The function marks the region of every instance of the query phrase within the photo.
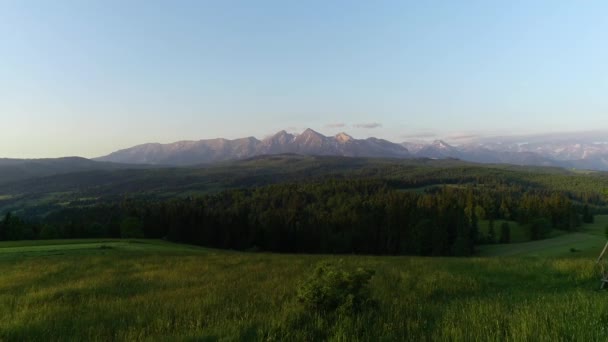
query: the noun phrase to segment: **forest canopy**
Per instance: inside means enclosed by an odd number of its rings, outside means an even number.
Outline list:
[[[278,184],[249,189],[228,190],[204,196],[169,200],[127,200],[78,208],[68,208],[51,214],[38,224],[14,223],[14,219],[4,220],[0,237],[4,239],[15,238],[14,228],[7,228],[20,224],[23,238],[33,237],[40,238],[130,237],[164,238],[173,241],[212,247],[243,250],[259,250],[292,253],[340,253],[430,255],[447,255],[464,256],[473,254],[476,244],[485,241],[478,228],[479,220],[511,220],[527,226],[533,239],[543,238],[553,229],[576,230],[583,215],[589,215],[589,207],[576,205],[565,193],[533,190],[523,191],[519,187],[445,186],[430,188],[423,192],[393,189],[388,182],[380,180],[326,180],[318,182]]]

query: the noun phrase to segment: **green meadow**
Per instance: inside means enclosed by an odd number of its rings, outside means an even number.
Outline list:
[[[587,225],[580,233],[564,234],[546,240],[500,245],[480,246],[478,257],[462,258],[389,257],[341,255],[291,255],[232,252],[175,244],[158,240],[71,240],[8,242],[0,243],[0,341],[40,341],[63,340],[96,341],[124,340],[243,341],[305,341],[318,340],[353,341],[604,341],[608,333],[608,293],[599,290],[598,269],[593,261],[605,243],[603,228],[608,222],[608,216],[597,216],[595,224]],[[375,305],[353,313],[321,313],[309,311],[299,303],[296,296],[298,287],[321,261],[328,261],[346,268],[362,267],[376,271],[369,285]]]
[[[480,256],[513,256],[536,257],[581,257],[596,258],[606,243],[605,229],[608,225],[608,215],[596,215],[594,223],[588,224],[584,224],[580,230],[576,232],[570,233],[559,231],[552,231],[552,238],[534,241],[530,241],[525,238],[526,234],[522,227],[514,226],[516,233],[519,237],[517,241],[525,241],[520,243],[486,245],[478,247]]]

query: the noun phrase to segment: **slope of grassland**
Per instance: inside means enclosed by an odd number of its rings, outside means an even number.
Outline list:
[[[608,293],[595,291],[599,284],[592,258],[439,258],[256,254],[222,251],[172,244],[161,241],[81,240],[27,243],[0,243],[0,340],[12,341],[33,340],[76,340],[97,341],[120,340],[262,340],[266,341],[309,340],[373,341],[524,340],[545,341],[568,340],[603,341],[608,331]],[[365,267],[377,271],[371,282],[372,295],[379,302],[376,307],[351,316],[327,316],[306,312],[296,300],[297,287],[320,261],[340,261],[347,267]]]
[[[111,239],[73,239],[71,240],[37,240],[15,241],[0,242],[0,260],[13,259],[21,259],[25,257],[45,257],[55,255],[71,255],[82,254],[86,256],[95,255],[104,255],[110,253],[147,252],[145,253],[158,252],[189,253],[200,253],[209,251],[199,247],[172,243],[164,241],[154,240],[139,240],[135,239],[131,240]]]
[[[597,257],[606,242],[606,237],[604,231],[606,226],[608,226],[608,215],[596,215],[594,223],[583,225],[579,232],[559,234],[552,238],[541,240],[517,243],[488,245],[478,247],[479,256],[526,256],[549,257]]]

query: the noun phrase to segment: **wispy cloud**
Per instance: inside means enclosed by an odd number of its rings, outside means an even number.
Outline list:
[[[426,139],[438,137],[436,133],[428,132],[422,132],[420,133],[406,134],[401,136],[401,138],[410,139]]]
[[[347,126],[347,124],[345,123],[331,123],[324,126],[327,128],[343,128]]]
[[[447,137],[448,139],[455,140],[467,140],[477,138],[479,137],[479,135],[471,134],[467,135],[452,135]]]
[[[375,122],[371,123],[364,123],[352,125],[356,128],[368,129],[372,129],[382,127],[382,124],[380,123]]]

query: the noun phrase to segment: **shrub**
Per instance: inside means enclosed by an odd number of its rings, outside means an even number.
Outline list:
[[[359,311],[374,304],[368,285],[375,272],[371,270],[359,268],[355,270],[345,270],[342,264],[336,265],[328,263],[322,263],[317,266],[312,275],[299,287],[297,297],[299,302],[303,304],[307,310],[322,313],[329,313],[336,312],[342,314],[351,314]]]

